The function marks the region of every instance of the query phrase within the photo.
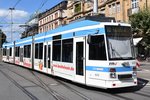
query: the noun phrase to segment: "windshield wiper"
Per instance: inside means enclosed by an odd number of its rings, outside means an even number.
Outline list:
[[[117,58],[120,59],[121,58],[122,59],[124,58],[115,50],[110,42],[109,42],[112,52],[112,57],[116,57],[115,56],[116,53],[120,58]]]

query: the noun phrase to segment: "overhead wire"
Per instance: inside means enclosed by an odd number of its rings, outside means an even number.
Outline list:
[[[0,22],[4,21],[6,19],[10,14],[10,12],[8,12],[8,14],[1,19]],[[14,5],[12,8],[14,8],[18,5],[21,0],[18,0]],[[5,21],[7,24],[8,22]],[[2,24],[1,22],[0,24]]]
[[[8,27],[9,23],[11,26],[11,23],[6,22],[5,18],[6,19],[10,14],[10,11],[5,17],[4,15],[4,18],[0,20],[0,24],[7,24]],[[37,10],[35,10],[35,12],[39,12],[44,6],[48,1],[49,0],[46,0],[42,2],[41,3]],[[15,5],[11,7],[14,8],[19,4],[21,0],[16,0],[18,1],[14,4]],[[3,22],[1,21],[5,21],[5,23]],[[13,24],[15,24],[14,22]],[[34,13],[33,12],[33,14],[34,14]],[[21,29],[21,28],[20,27],[20,29]]]
[[[19,4],[21,0],[18,0],[13,7],[14,8]]]
[[[45,0],[44,2],[43,0],[43,4],[42,2],[40,6],[35,12],[39,12],[40,8],[41,10],[47,2],[49,0]]]

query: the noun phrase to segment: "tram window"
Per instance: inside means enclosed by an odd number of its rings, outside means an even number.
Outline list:
[[[17,47],[17,57],[21,56],[20,55],[20,47]]]
[[[38,48],[38,44],[35,44],[35,58],[39,59],[38,58],[38,53],[39,49]]]
[[[73,39],[66,39],[68,40],[63,40],[62,43],[62,61],[65,62],[73,62]]]
[[[24,46],[24,57],[27,57],[27,46]]]
[[[44,67],[48,66],[46,65],[47,55],[47,45],[44,45]]]
[[[19,57],[20,47],[15,47],[15,56],[18,57]]]
[[[104,36],[103,35],[100,35],[96,36],[91,36],[91,43],[89,45],[89,60],[106,60],[106,52],[105,47]]]
[[[27,57],[30,58],[31,54],[31,45],[28,45],[27,53]]]
[[[61,40],[57,40],[59,41],[53,41],[53,54],[52,52],[53,56],[52,59],[56,61],[60,61],[61,57]]]
[[[34,48],[35,52],[35,58],[39,59],[38,58],[38,54],[39,50],[38,48],[39,44],[37,44],[39,43],[35,44],[35,50]]]
[[[17,48],[19,47],[15,47],[15,55],[17,58]]]
[[[42,59],[43,57],[43,43],[39,43],[39,59]]]
[[[48,68],[50,68],[50,61],[51,57],[50,59],[51,55],[51,45],[48,45]]]
[[[24,57],[30,58],[31,50],[31,45],[25,45],[24,48]]]
[[[12,48],[10,48],[9,52],[9,56],[12,56]]]
[[[8,57],[10,52],[9,51],[11,50],[7,49],[6,52],[6,54]]]
[[[3,55],[6,56],[6,48],[3,48]]]
[[[43,57],[43,43],[38,43],[36,44],[35,45],[35,58],[40,59],[44,58]]]

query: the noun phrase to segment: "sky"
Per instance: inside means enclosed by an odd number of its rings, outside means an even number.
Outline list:
[[[45,9],[49,9],[51,8],[62,1],[64,0],[0,0],[0,30],[1,28],[4,33],[5,33],[7,37],[7,41],[11,42],[11,12],[9,9],[10,8],[14,8],[16,9],[12,11],[12,17],[13,23],[14,23],[12,28],[13,32],[13,40],[15,40],[19,39],[21,35],[20,33],[24,31],[24,28],[19,27],[19,25],[22,25],[26,23],[29,19],[31,15],[38,11],[39,12],[43,12],[47,10]]]

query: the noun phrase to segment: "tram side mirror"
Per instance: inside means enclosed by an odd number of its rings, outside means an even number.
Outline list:
[[[91,35],[88,35],[87,42],[89,44],[91,44]]]

